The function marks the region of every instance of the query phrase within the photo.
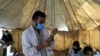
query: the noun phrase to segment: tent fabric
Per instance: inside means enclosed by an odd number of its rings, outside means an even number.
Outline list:
[[[95,10],[100,8],[100,5],[93,1],[96,1],[94,0],[73,0],[75,1],[71,0],[65,0],[66,5],[67,9],[68,10],[71,17],[73,20],[71,21],[76,23],[72,23],[74,29],[75,26],[73,25],[79,26],[79,29],[88,29],[86,30],[97,27],[99,24],[99,19],[100,21],[99,16],[100,15],[99,10]],[[98,2],[100,2],[99,0]],[[94,6],[95,6],[95,7],[94,8]]]
[[[18,52],[22,52],[22,46],[21,42],[22,32],[24,32],[20,29],[16,29],[11,32],[14,42],[13,46]]]
[[[94,51],[100,51],[100,43],[99,45],[100,41],[100,27],[95,27],[97,28],[86,31],[82,30],[81,30],[66,32],[59,32],[55,37],[55,44],[54,49],[57,50],[64,50],[69,49],[72,45],[72,43],[76,40],[78,40],[80,44],[81,47],[84,48],[84,46],[89,45],[93,48]]]
[[[24,29],[31,25],[32,23],[31,17],[34,12],[34,11],[39,10],[40,10],[46,13],[47,17],[47,19],[46,24],[45,22],[47,28],[50,29],[51,27],[55,27],[59,28],[62,32],[59,32],[55,37],[55,44],[54,48],[57,50],[62,50],[70,47],[72,42],[75,40],[79,40],[82,48],[83,47],[86,45],[90,45],[95,49],[100,50],[100,25],[99,27],[100,21],[99,17],[100,15],[100,0],[0,0],[0,27],[5,28],[10,28],[14,29],[11,33],[12,33],[15,43],[14,42],[14,47],[19,51],[21,51],[21,35]],[[69,30],[68,32],[64,32],[67,30]],[[18,29],[15,29],[16,27]]]
[[[54,38],[55,42],[54,47],[55,50],[60,50],[58,51],[69,49],[72,45],[73,41],[78,40],[80,42],[80,46],[83,48],[85,47],[83,46],[90,45],[93,49],[95,51],[100,51],[100,26],[98,27],[97,27],[93,29],[87,31],[83,30],[70,31],[68,32],[62,31],[58,32]],[[17,51],[22,52],[21,41],[21,37],[23,30],[20,29],[16,29],[12,31],[11,34],[13,35],[14,43],[13,45]]]
[[[100,24],[99,21],[100,23],[99,15],[100,17],[100,2],[99,0],[7,0],[9,1],[4,0],[0,0],[0,27],[9,28],[21,28],[23,29],[27,27],[32,23],[31,18],[31,17],[34,12],[34,11],[39,10],[40,10],[46,13],[47,14],[47,18],[46,27],[49,28],[52,26],[52,27],[56,27],[62,29],[62,30],[66,30],[68,28],[69,31],[75,30],[82,29],[88,30],[96,27]],[[52,17],[50,16],[52,13]],[[52,3],[50,2],[52,1]]]
[[[0,0],[0,27],[7,28],[23,28],[27,26],[28,24],[29,26],[31,22],[31,18],[30,20],[32,13],[33,15],[33,11],[34,11],[37,4],[37,0],[7,0],[9,1],[5,0]]]

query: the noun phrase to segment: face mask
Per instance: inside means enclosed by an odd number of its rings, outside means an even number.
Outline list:
[[[44,24],[37,24],[36,28],[39,30],[42,30],[44,28]]]
[[[73,48],[76,49],[78,48],[74,46]]]
[[[4,34],[7,35],[9,34],[5,32]]]

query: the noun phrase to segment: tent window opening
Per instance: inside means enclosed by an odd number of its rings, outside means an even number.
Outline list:
[[[0,29],[0,41],[3,35],[2,29]]]
[[[3,35],[2,28],[0,28],[0,40],[1,40]],[[0,42],[0,47],[2,45]]]

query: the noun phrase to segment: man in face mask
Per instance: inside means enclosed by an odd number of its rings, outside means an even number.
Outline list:
[[[44,26],[44,24],[46,20],[46,18],[45,20],[46,16],[43,12],[39,11],[37,11],[33,14],[32,19],[33,23],[32,26],[31,26],[24,31],[22,35],[22,46],[23,52],[25,56],[51,56],[47,53],[49,53],[49,51],[47,47],[51,45],[51,42],[53,42],[53,38],[56,33],[58,32],[57,28],[56,28],[52,30],[50,36]]]
[[[69,56],[81,56],[82,54],[81,48],[79,42],[78,41],[74,41],[72,46],[69,50]]]

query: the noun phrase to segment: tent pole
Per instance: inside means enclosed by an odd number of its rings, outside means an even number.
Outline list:
[[[66,49],[66,35],[65,37],[66,33],[64,30],[64,49]]]
[[[53,21],[52,23],[53,19],[53,0],[50,0],[50,25],[52,30],[53,25]]]

